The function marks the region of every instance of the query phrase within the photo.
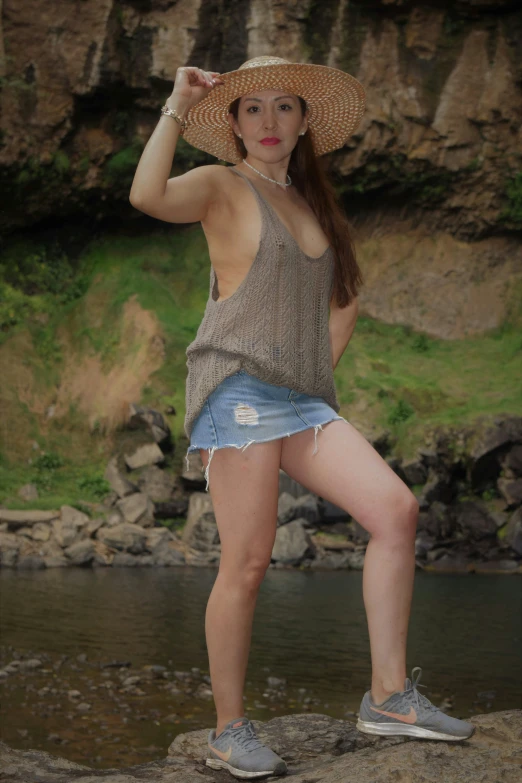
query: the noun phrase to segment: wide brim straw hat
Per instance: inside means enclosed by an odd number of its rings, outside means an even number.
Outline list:
[[[183,137],[192,146],[209,153],[221,160],[236,164],[243,160],[236,149],[235,135],[227,119],[230,105],[236,98],[264,89],[283,89],[287,92],[300,96],[306,101],[309,110],[308,124],[311,129],[315,154],[319,156],[344,146],[359,124],[365,109],[365,91],[360,82],[348,73],[332,67],[317,64],[293,63],[277,56],[259,56],[245,62],[236,70],[219,74],[223,84],[216,84],[206,97],[189,110],[186,116],[187,124]]]

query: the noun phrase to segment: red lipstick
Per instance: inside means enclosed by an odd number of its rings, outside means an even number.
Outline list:
[[[280,143],[280,139],[276,137],[264,137],[266,138],[262,139],[260,143],[266,145],[274,145]]]

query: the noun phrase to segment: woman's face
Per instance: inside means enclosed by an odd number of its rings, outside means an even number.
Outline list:
[[[237,123],[232,114],[227,115],[235,133],[240,134],[248,152],[265,160],[278,160],[290,154],[295,146],[300,133],[306,131],[308,126],[307,113],[303,118],[299,97],[283,89],[268,89],[250,93],[240,98]]]

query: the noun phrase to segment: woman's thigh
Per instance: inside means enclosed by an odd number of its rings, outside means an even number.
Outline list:
[[[347,512],[361,524],[371,535],[376,535],[393,526],[396,532],[401,525],[409,529],[416,524],[418,503],[414,495],[361,433],[347,421],[336,420],[325,424],[317,439],[318,449],[314,455],[314,430],[307,430],[283,439],[281,458],[281,467],[288,475],[313,492]]]
[[[236,569],[267,567],[270,562],[277,526],[277,517],[282,438],[278,438],[264,443],[251,443],[244,451],[230,446],[214,451],[211,464],[212,476],[209,489],[221,543],[221,567]],[[208,461],[208,449],[199,449],[205,469]]]

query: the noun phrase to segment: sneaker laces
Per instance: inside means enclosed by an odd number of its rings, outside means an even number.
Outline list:
[[[256,734],[253,725],[249,722],[238,728],[233,730],[233,735],[236,742],[244,749],[248,751],[256,749],[262,745],[262,744]]]
[[[422,667],[415,667],[412,669],[411,688],[406,689],[407,693],[411,691],[419,710],[421,706],[425,709],[433,711],[437,711],[437,709],[424,695],[419,692],[418,688],[422,687],[426,688],[428,686],[418,683],[422,674]],[[415,676],[416,671],[419,673]]]

